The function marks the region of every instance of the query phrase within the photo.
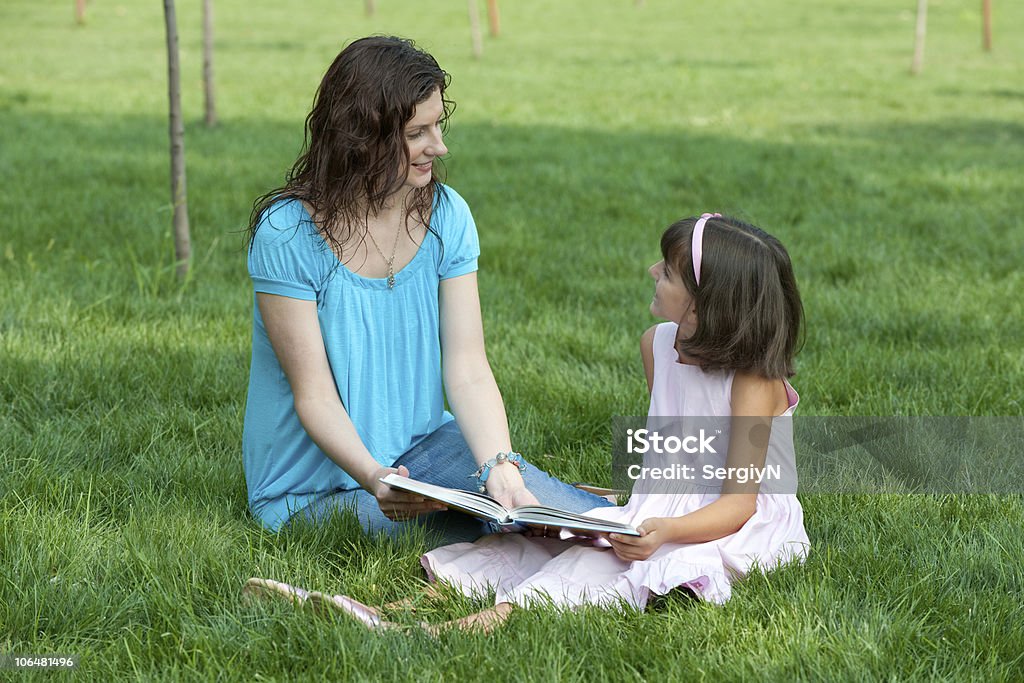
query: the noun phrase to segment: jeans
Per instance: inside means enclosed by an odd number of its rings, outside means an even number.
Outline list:
[[[375,498],[362,488],[334,491],[296,513],[314,522],[325,519],[342,510],[352,510],[364,531],[370,533],[382,532],[389,537],[396,537],[407,531],[410,524],[425,527],[430,544],[434,547],[460,542],[469,542],[498,529],[495,525],[456,511],[442,511],[426,514],[406,522],[396,522],[387,518],[380,509]],[[398,458],[392,466],[404,465],[408,468],[411,478],[446,487],[470,491],[476,491],[477,479],[469,476],[478,466],[457,424],[451,420]],[[555,478],[527,462],[522,475],[527,489],[535,495],[542,504],[576,513],[614,504],[604,498],[578,489]]]

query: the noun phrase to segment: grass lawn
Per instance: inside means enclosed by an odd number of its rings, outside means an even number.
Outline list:
[[[89,3],[87,25],[75,26],[71,3],[3,0],[0,11],[0,368],[0,653],[80,655],[79,676],[88,679],[570,680],[953,679],[1020,680],[1024,667],[1024,507],[1021,496],[819,495],[802,497],[813,548],[806,565],[747,579],[723,608],[671,596],[646,613],[522,611],[495,639],[470,634],[373,636],[348,621],[317,618],[284,605],[242,605],[238,592],[248,576],[266,576],[377,603],[417,591],[422,538],[385,544],[363,537],[349,519],[274,535],[261,531],[247,512],[240,447],[249,358],[252,301],[241,231],[255,197],[280,182],[302,143],[302,122],[321,74],[346,41],[374,32],[415,37],[453,76],[448,180],[473,207],[482,243],[480,279],[490,359],[508,408],[515,446],[565,480],[608,481],[611,416],[644,414],[646,393],[637,347],[653,289],[645,268],[658,258],[658,235],[676,218],[712,209],[744,217],[780,237],[792,254],[807,312],[808,334],[795,383],[806,415],[1024,415],[1024,275],[1024,4],[996,2],[994,52],[982,52],[979,1],[932,0],[924,73],[909,77],[915,3],[755,0],[702,3],[571,0],[502,2],[503,35],[472,60],[465,2],[382,0],[372,20],[359,2],[216,2],[219,128],[203,128],[199,2],[179,3],[194,268],[184,286],[174,281],[168,182],[165,52],[161,4],[107,0]],[[465,615],[484,604],[457,597],[421,608],[430,621]]]

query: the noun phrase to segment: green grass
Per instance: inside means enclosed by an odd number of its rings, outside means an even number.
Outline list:
[[[274,536],[260,531],[247,513],[239,445],[249,358],[251,299],[240,233],[254,197],[279,183],[301,144],[301,125],[319,77],[344,42],[379,31],[415,37],[454,75],[448,180],[474,208],[483,246],[480,279],[490,358],[507,403],[516,446],[566,480],[607,481],[610,417],[646,411],[636,340],[651,321],[646,266],[658,258],[657,236],[674,219],[711,209],[741,215],[779,236],[791,251],[808,313],[808,335],[795,380],[805,415],[1023,415],[1024,343],[1021,260],[1024,243],[1024,8],[996,2],[994,53],[980,51],[980,2],[932,0],[925,72],[909,77],[914,3],[668,2],[519,0],[502,3],[504,35],[486,42],[484,60],[472,61],[464,3],[388,0],[367,20],[359,2],[216,3],[220,128],[202,127],[198,3],[180,3],[190,205],[196,260],[187,284],[174,282],[169,208],[164,37],[159,3],[90,2],[86,26],[73,25],[72,4],[8,0],[0,5],[0,182],[0,615],[0,652],[81,654],[80,674],[89,678],[406,680],[423,680],[1019,679],[1024,660],[1021,496],[804,496],[813,552],[805,565],[746,580],[722,609],[671,596],[647,614],[519,612],[499,637],[372,635],[347,622],[314,618],[283,605],[242,605],[238,590],[249,575],[266,576],[377,602],[413,594],[419,586],[421,539],[391,545],[364,538],[347,518]],[[431,620],[462,616],[484,603],[457,598],[423,607]]]

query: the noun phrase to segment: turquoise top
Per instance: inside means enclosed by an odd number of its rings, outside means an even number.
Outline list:
[[[275,203],[262,216],[247,260],[255,291],[315,302],[324,345],[338,393],[363,443],[376,460],[386,467],[428,435],[453,418],[444,408],[439,330],[439,281],[476,271],[479,252],[477,230],[466,201],[447,187],[435,197],[430,224],[442,240],[429,233],[413,259],[395,275],[394,289],[388,289],[386,278],[367,278],[354,273],[338,261],[299,200],[285,200]],[[243,458],[250,508],[264,526],[276,531],[292,514],[329,492],[359,487],[357,483],[318,448],[303,429],[295,410],[292,391],[270,343],[254,296],[252,357],[243,435]]]

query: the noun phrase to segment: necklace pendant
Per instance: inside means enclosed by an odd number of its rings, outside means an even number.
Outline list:
[[[395,282],[395,276],[393,272],[389,272],[387,279],[387,285],[390,290],[394,288]]]

